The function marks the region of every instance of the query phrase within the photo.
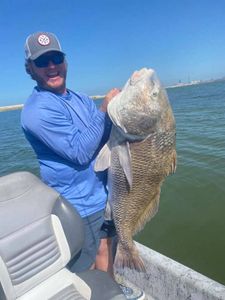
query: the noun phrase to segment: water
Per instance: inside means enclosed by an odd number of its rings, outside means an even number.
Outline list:
[[[143,231],[136,236],[136,240],[176,260],[211,278],[225,284],[225,164],[225,81],[205,84],[168,89],[168,93],[176,120],[177,128],[177,145],[178,161],[177,172],[172,176],[168,177],[163,185],[162,190],[159,211],[155,217],[145,227]],[[28,170],[39,176],[38,165],[34,153],[25,139],[20,128],[20,111],[8,111],[0,114],[0,176],[19,170]]]

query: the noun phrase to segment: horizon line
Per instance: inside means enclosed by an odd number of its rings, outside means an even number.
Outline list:
[[[16,105],[12,105],[0,106],[0,112],[2,112],[14,110],[22,109],[24,105],[25,104],[14,104]],[[91,99],[96,100],[101,99],[105,97],[105,95],[93,95],[95,96],[90,96],[90,98],[93,98]]]

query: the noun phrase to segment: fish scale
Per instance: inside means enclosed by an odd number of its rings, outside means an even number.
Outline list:
[[[174,133],[157,134],[147,139],[143,142],[135,143],[130,143],[130,147],[132,160],[133,182],[132,189],[129,190],[127,181],[119,161],[119,156],[116,148],[112,149],[111,175],[112,184],[111,191],[111,201],[114,220],[118,235],[118,251],[115,260],[115,264],[118,268],[125,267],[127,262],[122,259],[129,253],[136,253],[135,246],[131,237],[142,229],[147,221],[148,221],[154,216],[158,209],[160,190],[161,185],[166,175],[170,173],[176,157],[175,148],[175,133]],[[142,270],[143,267],[139,261],[137,264],[133,263],[134,267]]]

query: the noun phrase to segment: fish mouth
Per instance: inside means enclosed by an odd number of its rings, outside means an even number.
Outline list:
[[[138,82],[142,80],[143,77],[147,77],[150,78],[154,76],[154,70],[152,69],[142,68],[141,70],[135,71],[132,75],[130,79],[130,85],[134,85]]]

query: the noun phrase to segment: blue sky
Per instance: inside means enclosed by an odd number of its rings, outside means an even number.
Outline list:
[[[0,0],[0,55],[1,59],[0,68],[0,106],[20,103],[24,103],[31,92],[35,82],[31,80],[24,70],[24,43],[28,34],[38,31],[47,31],[54,32],[59,38],[69,64],[67,86],[71,89],[84,92],[90,95],[103,94],[113,87],[122,87],[125,82],[134,70],[144,67],[154,68],[162,82],[166,86],[180,81],[217,78],[225,76],[225,0],[219,0],[159,0],[155,1],[147,0],[58,0]]]

